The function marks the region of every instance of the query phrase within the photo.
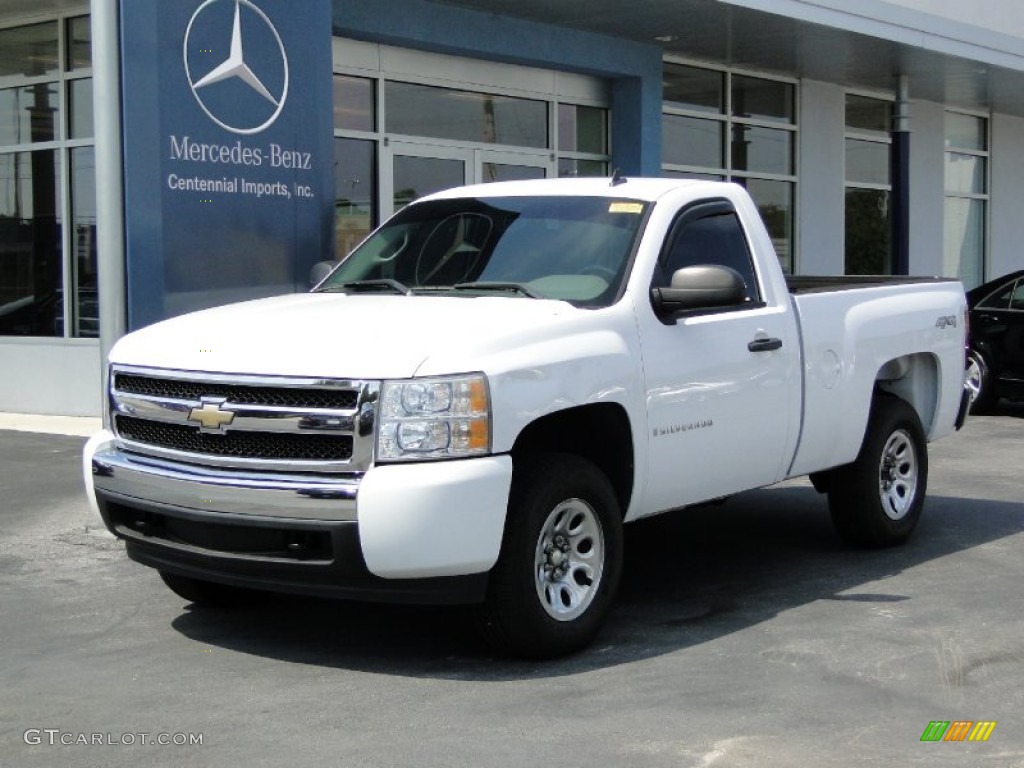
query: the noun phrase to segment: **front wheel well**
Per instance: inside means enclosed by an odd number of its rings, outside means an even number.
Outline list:
[[[568,453],[587,459],[599,468],[611,483],[621,510],[625,514],[632,496],[634,473],[634,451],[632,433],[628,416],[624,408],[616,403],[596,403],[566,409],[543,416],[526,426],[517,437],[511,452],[514,464],[527,458],[545,453]]]

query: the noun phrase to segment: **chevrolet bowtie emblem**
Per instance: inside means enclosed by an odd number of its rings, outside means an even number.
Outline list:
[[[224,427],[231,424],[236,416],[233,411],[221,410],[225,400],[221,398],[216,400],[204,398],[200,407],[195,407],[190,410],[188,416],[188,421],[199,423],[203,431],[223,433]]]

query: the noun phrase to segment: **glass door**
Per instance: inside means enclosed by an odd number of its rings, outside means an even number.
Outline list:
[[[481,183],[504,181],[542,179],[553,175],[553,164],[548,155],[486,150],[476,150],[476,159],[477,181]]]
[[[381,203],[382,220],[403,208],[415,199],[441,190],[466,184],[502,181],[541,179],[554,175],[554,163],[547,153],[522,153],[392,141],[383,149],[381,161],[382,168]]]
[[[417,198],[445,189],[471,183],[475,170],[473,151],[467,149],[391,141],[382,154],[382,196],[381,207],[384,219],[400,210]]]

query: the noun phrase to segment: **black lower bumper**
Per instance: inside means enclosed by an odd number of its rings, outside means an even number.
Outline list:
[[[115,496],[98,490],[97,500],[107,528],[126,542],[127,554],[132,560],[159,570],[201,580],[255,589],[327,597],[386,602],[438,604],[476,603],[484,600],[488,574],[417,579],[384,579],[369,572],[361,551],[357,522],[288,519],[201,511],[165,506],[142,500]]]

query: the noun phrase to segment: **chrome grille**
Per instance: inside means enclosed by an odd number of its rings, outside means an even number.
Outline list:
[[[126,439],[171,450],[207,455],[255,459],[334,462],[350,460],[352,454],[352,435],[306,434],[243,431],[228,432],[222,435],[201,432],[199,428],[123,416],[116,416],[116,427],[119,435]]]
[[[115,390],[144,396],[198,401],[202,397],[223,397],[235,404],[261,405],[265,406],[347,410],[355,407],[359,392],[349,390],[307,389],[242,385],[217,382],[206,382],[123,374],[116,374],[114,384]]]
[[[378,382],[310,378],[215,374],[113,366],[110,378],[111,423],[126,451],[195,464],[256,470],[346,473],[365,471],[371,465]]]

